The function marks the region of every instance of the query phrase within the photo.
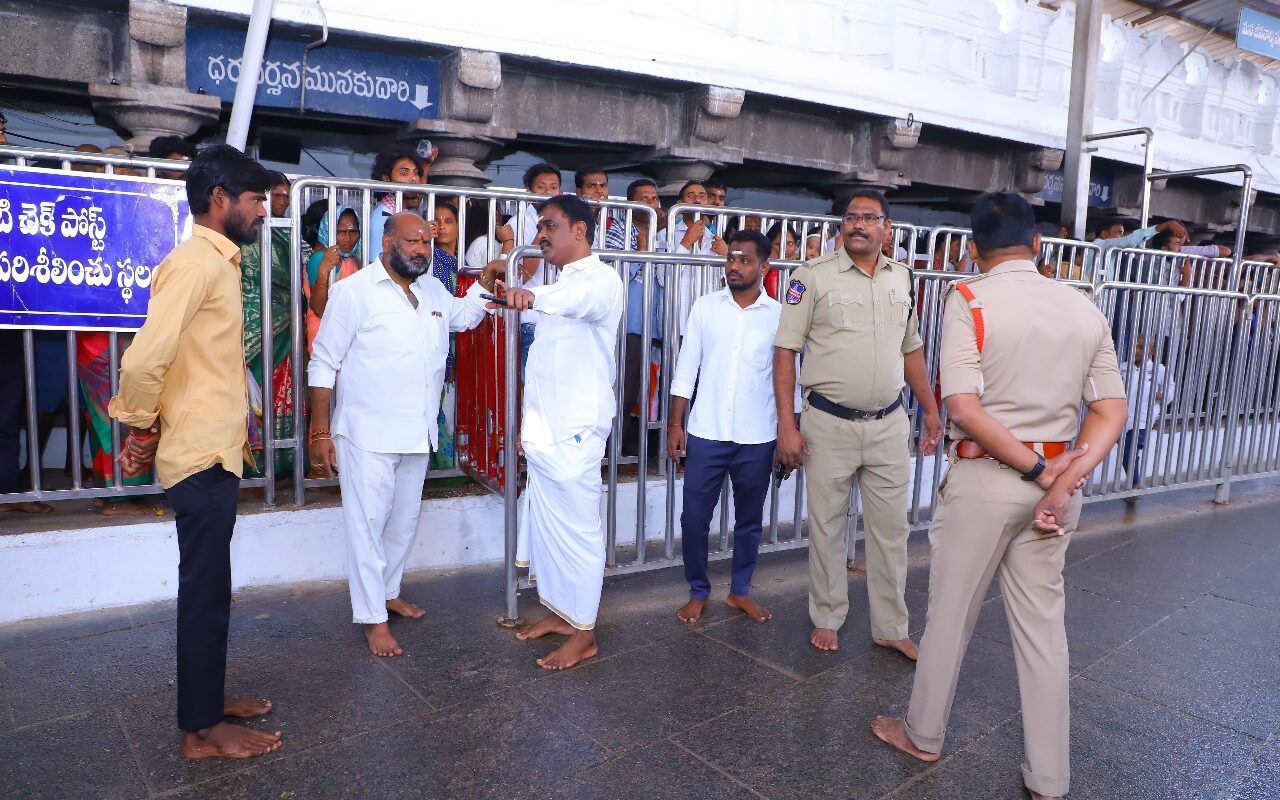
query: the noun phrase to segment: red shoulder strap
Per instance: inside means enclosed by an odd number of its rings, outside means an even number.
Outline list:
[[[985,337],[985,328],[981,302],[976,297],[971,288],[966,283],[956,282],[956,289],[969,305],[975,328],[976,348],[981,355],[983,350]]]

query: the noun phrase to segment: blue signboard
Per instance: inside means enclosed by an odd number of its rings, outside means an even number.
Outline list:
[[[1109,174],[1099,172],[1095,170],[1091,175],[1090,180],[1088,206],[1098,208],[1109,208],[1114,206],[1114,198],[1113,177]],[[1047,202],[1062,203],[1064,191],[1064,174],[1062,170],[1057,170],[1047,174],[1045,187],[1038,193],[1039,197]]]
[[[1237,47],[1276,59],[1280,59],[1280,19],[1248,7],[1241,7],[1238,24],[1236,42]]]
[[[272,38],[268,43],[258,79],[257,105],[388,120],[409,121],[422,117],[437,118],[440,77],[439,63],[431,59],[407,57],[327,45],[309,50],[304,63],[304,42]],[[186,42],[188,90],[204,92],[228,102],[232,101],[240,78],[244,33],[189,25]]]
[[[0,166],[0,327],[127,330],[139,328],[145,319],[155,268],[190,230],[184,183],[177,181],[5,166]]]

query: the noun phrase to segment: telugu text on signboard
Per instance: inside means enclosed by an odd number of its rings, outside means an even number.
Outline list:
[[[304,59],[305,42],[272,38],[267,45],[258,79],[257,105],[408,122],[421,117],[438,117],[439,64],[434,59],[414,58],[328,45],[311,50]],[[244,34],[216,28],[190,26],[187,33],[187,84],[190,91],[203,91],[230,103],[242,74],[241,55],[244,44]]]
[[[145,317],[156,266],[189,232],[189,212],[183,183],[177,181],[3,166],[0,170],[0,327],[131,330],[141,327]]]

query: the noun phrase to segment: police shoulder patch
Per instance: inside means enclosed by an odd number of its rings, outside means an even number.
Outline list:
[[[787,304],[800,304],[807,287],[800,280],[792,279],[789,284],[786,292],[785,299]]]

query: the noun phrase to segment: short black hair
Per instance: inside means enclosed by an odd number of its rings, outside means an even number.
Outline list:
[[[234,198],[247,191],[267,192],[271,186],[268,171],[257,162],[234,147],[224,144],[216,144],[199,151],[193,159],[185,174],[186,192],[190,210],[194,214],[208,213],[210,206],[210,196],[213,190],[219,186]]]
[[[641,178],[633,181],[627,186],[625,198],[630,201],[635,199],[635,193],[641,188],[646,186],[653,187],[655,191],[659,188],[657,184],[654,180],[647,178]]]
[[[727,186],[720,180],[713,178],[703,182],[703,187],[709,191],[714,188],[715,189],[727,190]]]
[[[273,170],[269,170],[268,173],[271,188],[282,185],[290,185],[291,181],[286,175],[281,172]]]
[[[575,188],[579,190],[583,189],[585,182],[585,178],[590,175],[599,174],[605,175],[607,182],[608,174],[604,168],[594,164],[589,164],[581,167],[575,171],[574,182],[575,180]]]
[[[421,175],[424,162],[415,149],[404,146],[394,146],[390,148],[380,151],[375,158],[370,171],[371,180],[389,181],[396,164],[403,159],[409,159]]]
[[[860,198],[873,200],[879,204],[881,208],[881,213],[887,218],[891,217],[890,207],[887,199],[881,191],[869,188],[861,188],[853,191],[846,196],[839,208],[837,215],[843,217],[852,201]]]
[[[148,147],[148,155],[153,158],[167,159],[171,153],[177,153],[189,159],[194,159],[197,154],[196,146],[182,137],[174,136],[161,136],[152,140]]]
[[[538,162],[531,166],[524,172],[522,180],[526,190],[530,190],[533,184],[538,177],[545,174],[553,174],[557,177],[557,181],[563,185],[563,182],[560,170],[556,165],[548,162]]]
[[[1018,247],[1032,248],[1037,229],[1034,213],[1029,202],[1020,194],[1009,192],[987,193],[979,198],[971,213],[972,238],[980,255],[1003,249]]]
[[[570,220],[571,225],[582,222],[587,226],[586,237],[588,241],[594,241],[596,224],[595,211],[588,203],[575,195],[563,194],[553,196],[537,205],[536,209],[539,214],[550,208],[559,208]]]
[[[320,199],[313,202],[306,208],[301,220],[301,235],[304,241],[310,244],[313,248],[317,248],[319,243],[319,226],[327,212],[329,204],[328,199]]]
[[[754,244],[761,262],[768,260],[772,249],[772,243],[769,237],[756,230],[742,229],[730,233],[725,242],[731,249],[733,244],[744,242],[750,242]]]
[[[701,180],[693,179],[686,181],[677,194],[677,198],[682,198],[685,192],[693,185],[701,186],[705,189],[707,184]]]

